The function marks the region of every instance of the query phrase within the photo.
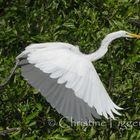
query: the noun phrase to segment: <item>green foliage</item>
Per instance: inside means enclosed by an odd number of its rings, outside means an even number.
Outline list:
[[[114,140],[118,139],[127,140],[125,139],[134,140],[140,140],[140,123],[139,119],[140,111],[139,107],[140,93],[140,40],[124,39],[120,39],[115,41],[110,45],[108,53],[100,60],[95,63],[94,64],[101,78],[114,102],[126,110],[119,111],[123,114],[116,121],[110,122],[110,120],[105,120],[99,121],[100,125],[88,126],[75,126],[63,119],[60,126],[59,122],[62,116],[55,111],[46,101],[39,92],[33,89],[20,75],[20,69],[17,70],[14,77],[6,87],[0,91],[0,133],[8,128],[21,128],[21,131],[14,131],[0,136],[1,139],[13,139],[17,140],[21,139],[30,140],[39,139],[46,140],[92,140],[90,139],[99,140]],[[113,31],[121,30],[125,30],[136,33],[139,33],[139,28],[130,24],[129,20],[140,20],[140,15],[139,0],[135,1],[131,0],[120,0],[116,1],[110,0],[88,0],[84,1],[76,0],[52,0],[41,0],[37,1],[29,0],[9,0],[11,1],[0,0],[0,62],[0,83],[2,83],[9,74],[10,69],[14,66],[15,58],[29,43],[58,41],[67,42],[80,46],[81,51],[85,53],[90,53],[96,50],[99,46],[101,41],[105,35]]]

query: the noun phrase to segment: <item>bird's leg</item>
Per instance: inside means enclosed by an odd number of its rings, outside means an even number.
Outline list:
[[[8,84],[8,83],[12,77],[20,61],[19,60],[18,58],[16,61],[16,63],[14,67],[11,71],[10,74],[6,80],[1,86],[0,84],[0,89],[1,89]]]

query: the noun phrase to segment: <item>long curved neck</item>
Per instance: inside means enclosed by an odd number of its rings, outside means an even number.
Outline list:
[[[101,45],[99,49],[93,53],[90,54],[86,56],[90,61],[95,61],[99,59],[105,55],[108,50],[108,47],[111,42],[116,39],[122,37],[122,34],[121,36],[119,32],[115,32],[113,33],[108,34],[103,40],[102,39]]]

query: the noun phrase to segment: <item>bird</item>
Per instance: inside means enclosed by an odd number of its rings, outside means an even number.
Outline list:
[[[108,93],[100,79],[100,78],[94,67],[93,63],[103,57],[108,51],[108,47],[113,40],[123,37],[126,38],[140,38],[140,35],[130,33],[121,29],[120,31],[113,32],[109,34],[102,40],[99,48],[94,52],[89,54],[85,54],[80,51],[79,47],[68,43],[62,42],[57,42],[37,43],[31,44],[25,48],[23,52],[16,57],[16,68],[18,65],[21,69],[22,76],[27,80],[29,84],[38,90],[46,99],[50,104],[54,108],[62,115],[69,120],[80,121],[82,122],[87,121],[94,121],[94,119],[101,119],[101,117],[105,117],[107,119],[112,118],[110,119],[115,119],[114,114],[120,115],[119,110],[123,109],[115,104],[111,99]]]

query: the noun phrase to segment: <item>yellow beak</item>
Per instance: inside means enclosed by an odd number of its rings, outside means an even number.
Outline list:
[[[128,33],[128,35],[134,38],[139,38],[140,40],[140,35]]]

